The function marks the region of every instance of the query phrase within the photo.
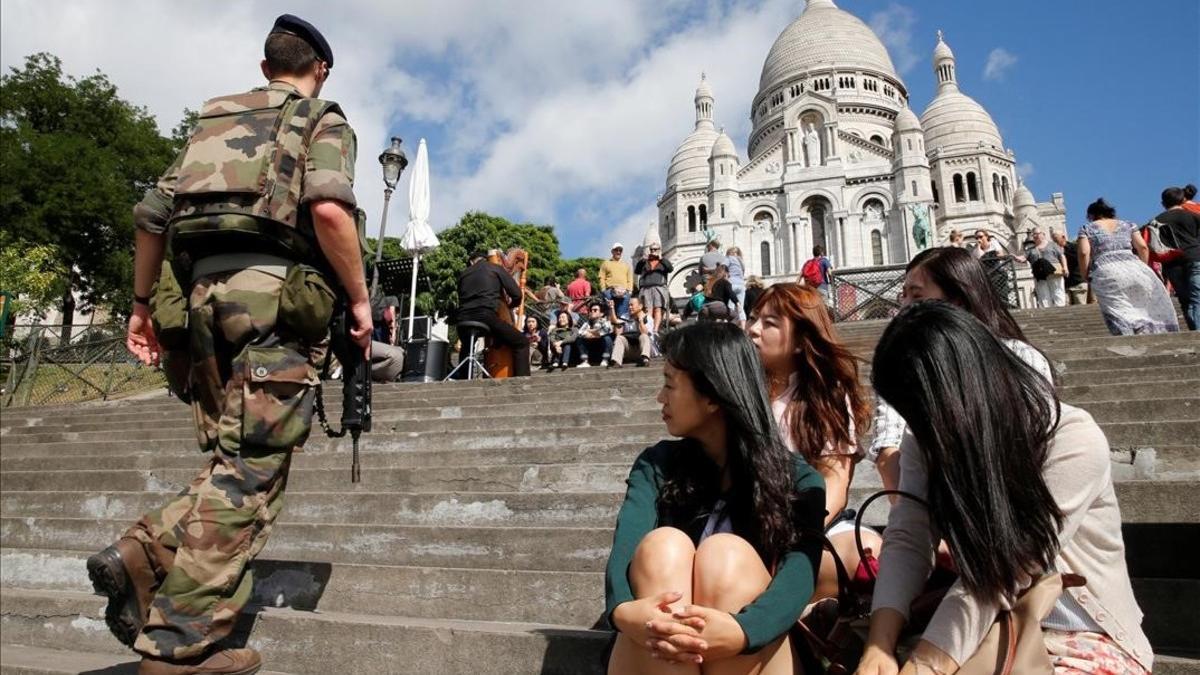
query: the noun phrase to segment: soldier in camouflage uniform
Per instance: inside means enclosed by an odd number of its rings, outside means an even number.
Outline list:
[[[191,403],[201,450],[212,453],[208,465],[183,492],[159,509],[143,516],[117,543],[88,559],[88,570],[97,592],[110,597],[105,619],[116,637],[143,655],[139,673],[254,673],[262,663],[255,650],[219,648],[251,596],[252,581],[247,564],[260,552],[281,509],[292,452],[304,443],[310,431],[318,364],[325,354],[334,283],[342,288],[356,321],[352,336],[366,351],[371,333],[371,315],[363,274],[352,187],[356,137],[336,105],[316,98],[334,60],[330,48],[315,27],[286,14],[278,19],[266,43],[262,69],[269,86],[206,102],[190,141],[156,186],[136,208],[135,301],[126,343],[132,352],[149,365],[161,361],[175,392]]]

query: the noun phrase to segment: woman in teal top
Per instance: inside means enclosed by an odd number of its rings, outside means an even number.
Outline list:
[[[641,453],[629,474],[627,494],[618,516],[606,577],[607,617],[618,633],[609,664],[609,674],[689,673],[793,673],[793,656],[787,634],[812,595],[821,552],[825,506],[824,483],[817,472],[783,445],[769,406],[762,369],[754,347],[735,323],[700,323],[676,330],[663,340],[664,384],[657,397],[668,432],[682,440],[665,440]]]

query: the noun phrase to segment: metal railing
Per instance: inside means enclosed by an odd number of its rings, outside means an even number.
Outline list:
[[[59,325],[17,325],[1,344],[3,350],[0,373],[3,377],[3,388],[0,392],[0,407],[10,407],[67,404],[91,400],[106,400],[114,396],[165,386],[165,381],[159,369],[144,366],[126,350],[124,343],[125,327],[116,323],[108,323],[100,325],[67,327]]]
[[[830,283],[830,302],[835,322],[892,318],[899,310],[905,272],[905,264],[873,267],[836,270]],[[1015,261],[1010,257],[981,260],[993,289],[1004,304],[1013,309],[1020,307]]]

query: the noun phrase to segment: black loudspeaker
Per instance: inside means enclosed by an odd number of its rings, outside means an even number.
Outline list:
[[[406,314],[397,318],[397,322],[399,338],[403,344],[412,340],[423,341],[430,339],[432,321],[431,317],[425,316],[415,316],[412,325],[412,335],[409,335],[409,327],[410,323]]]
[[[404,382],[437,382],[442,380],[447,374],[449,342],[437,340],[415,340],[404,344],[405,354],[404,368],[401,379]]]

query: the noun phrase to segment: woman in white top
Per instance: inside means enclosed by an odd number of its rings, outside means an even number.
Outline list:
[[[748,333],[764,365],[774,416],[788,450],[803,457],[824,478],[826,489],[825,529],[831,543],[848,572],[853,575],[860,562],[853,534],[853,522],[846,511],[855,465],[862,459],[855,432],[866,424],[870,409],[859,382],[857,359],[838,339],[821,294],[814,288],[794,283],[774,284],[763,293],[751,315]],[[838,590],[837,574],[831,554],[824,553],[814,598],[835,597]],[[864,546],[879,553],[879,537],[872,531],[864,531]]]
[[[1040,373],[1049,383],[1055,380],[1049,363],[1042,353],[1029,344],[1022,330],[994,291],[984,267],[963,249],[943,247],[923,250],[907,266],[901,300],[903,306],[922,300],[945,300],[965,310],[991,330],[1015,355]],[[899,448],[906,429],[904,419],[877,394],[874,427],[874,439],[865,456],[874,462],[886,489],[895,489],[899,482]]]
[[[997,257],[1004,257],[1008,255],[1008,252],[1000,242],[992,238],[990,234],[984,230],[977,230],[975,237],[976,245],[971,254],[976,258],[982,258],[989,254],[993,254]]]
[[[978,319],[948,303],[935,301],[912,304],[891,322],[876,349],[871,376],[876,389],[909,423],[911,437],[902,451],[901,489],[927,499],[929,508],[903,498],[891,510],[875,591],[868,644],[858,671],[859,675],[954,673],[977,649],[998,614],[1042,573],[1056,572],[1083,576],[1086,585],[1066,590],[1042,624],[1049,664],[1057,675],[1088,672],[1139,675],[1150,672],[1153,658],[1126,568],[1120,516],[1112,481],[1108,444],[1100,428],[1085,411],[1060,404],[1051,383],[1015,355]],[[907,664],[900,671],[894,651],[910,605],[926,583],[938,537],[946,540],[960,576],[938,607]]]

